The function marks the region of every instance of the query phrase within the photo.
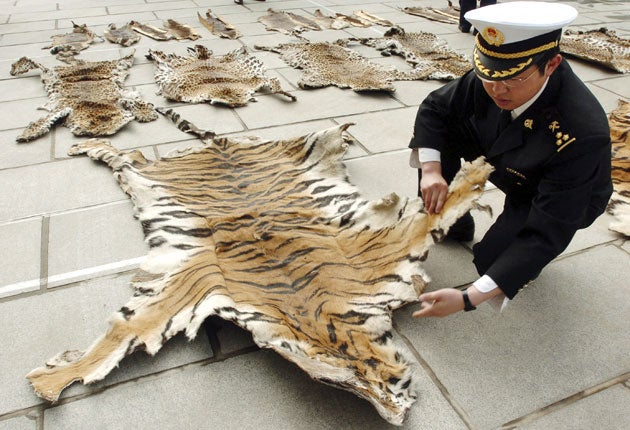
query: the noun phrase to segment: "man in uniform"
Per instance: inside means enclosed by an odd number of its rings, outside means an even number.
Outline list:
[[[428,213],[440,213],[445,200],[448,185],[461,165],[460,158],[471,160],[483,155],[495,169],[489,180],[506,195],[503,211],[479,243],[473,245],[474,263],[481,278],[463,290],[447,288],[420,295],[421,309],[413,313],[414,317],[445,316],[461,310],[472,310],[480,303],[495,297],[512,299],[525,284],[537,277],[541,270],[565,249],[577,231],[590,225],[604,210],[612,192],[610,171],[611,153],[610,133],[606,114],[596,99],[559,53],[559,43],[563,27],[575,19],[577,11],[568,5],[542,2],[512,2],[488,6],[468,12],[465,17],[478,29],[473,52],[473,70],[430,94],[419,107],[411,142],[413,167],[419,168],[419,190]],[[457,221],[446,236],[456,240],[471,241],[474,233],[474,220],[469,213]]]

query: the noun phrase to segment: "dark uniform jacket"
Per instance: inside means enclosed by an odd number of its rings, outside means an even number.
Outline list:
[[[573,72],[564,60],[550,77],[545,90],[531,106],[499,133],[500,110],[486,93],[480,80],[471,72],[431,93],[419,107],[410,148],[432,148],[441,151],[444,173],[445,164],[463,157],[469,160],[483,154],[495,169],[489,180],[506,194],[505,209],[480,242],[473,247],[474,261],[478,271],[491,277],[509,298],[513,298],[526,283],[536,277],[545,266],[565,249],[578,229],[587,227],[603,212],[612,192],[610,132],[606,115],[598,101]]]

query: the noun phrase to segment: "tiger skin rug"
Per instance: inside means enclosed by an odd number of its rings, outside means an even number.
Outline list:
[[[615,221],[610,223],[609,229],[630,237],[630,103],[619,99],[618,106],[609,116],[609,122],[611,131],[612,149],[612,158],[611,162],[612,170],[613,192],[606,211],[615,217]]]
[[[350,123],[287,140],[271,141],[255,137],[216,137],[213,132],[201,130],[169,109],[161,112],[174,121],[180,129],[204,139],[205,147],[191,148],[154,161],[146,160],[140,151],[118,151],[103,139],[92,139],[70,148],[69,155],[85,154],[108,165],[122,188],[131,198],[151,251],[132,281],[135,296],[111,317],[109,329],[84,352],[66,351],[26,375],[38,395],[54,403],[64,388],[77,381],[87,384],[103,379],[125,356],[141,349],[154,356],[168,339],[182,331],[192,340],[205,319],[215,315],[250,331],[257,346],[272,349],[307,372],[313,379],[341,388],[368,400],[386,421],[400,425],[416,397],[415,361],[404,345],[392,337],[392,310],[417,300],[429,280],[421,266],[431,245],[442,238],[456,219],[474,206],[492,169],[482,158],[466,164],[452,183],[444,210],[438,215],[426,215],[420,198],[402,198],[393,193],[375,202],[362,198],[358,189],[349,182],[342,158],[348,145],[344,133]]]

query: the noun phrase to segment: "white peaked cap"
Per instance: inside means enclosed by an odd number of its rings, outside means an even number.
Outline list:
[[[558,50],[563,27],[572,22],[579,15],[576,9],[566,4],[531,1],[516,1],[486,6],[467,12],[464,17],[474,25],[478,32],[473,53],[473,65],[476,73],[484,79],[495,80],[509,79],[527,69],[539,56],[548,51]]]
[[[492,27],[502,32],[505,37],[504,43],[508,44],[532,38],[564,27],[573,21],[578,15],[577,9],[565,4],[533,1],[515,1],[517,2],[501,3],[475,9],[466,13],[465,17],[480,33],[487,27]]]

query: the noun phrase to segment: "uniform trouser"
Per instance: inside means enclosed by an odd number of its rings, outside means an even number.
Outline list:
[[[477,4],[477,0],[459,0],[460,10],[460,14],[459,25],[465,30],[470,29],[471,25],[468,21],[464,19],[464,14],[469,11],[475,9]],[[497,0],[480,0],[480,5],[481,7],[497,3]]]

